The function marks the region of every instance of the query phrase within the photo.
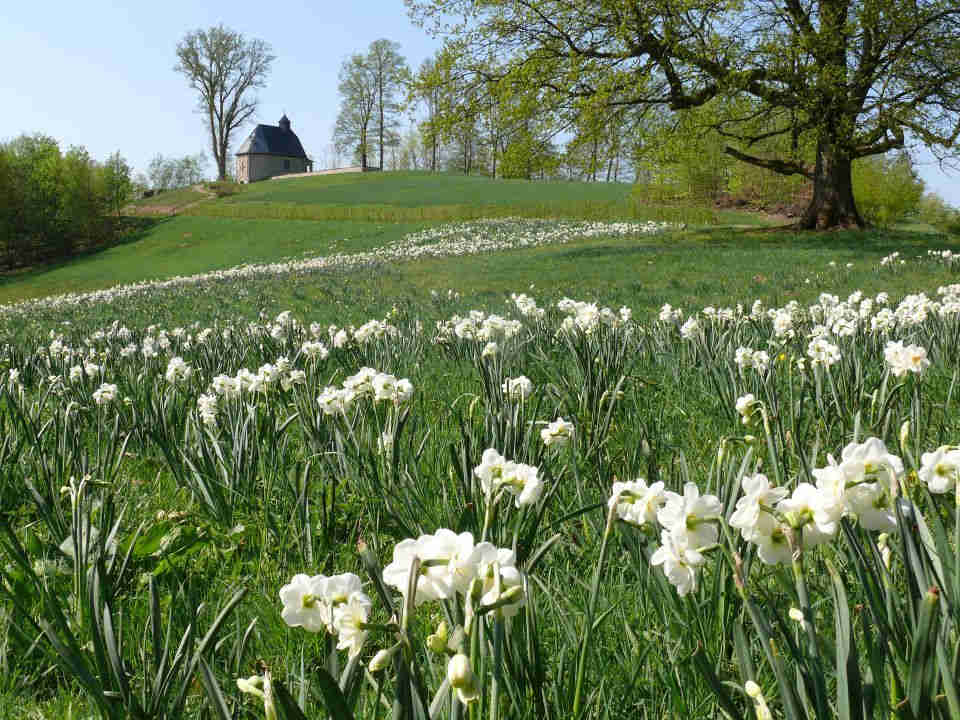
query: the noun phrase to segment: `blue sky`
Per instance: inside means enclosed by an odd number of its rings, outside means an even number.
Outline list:
[[[0,90],[4,111],[0,116],[0,141],[25,133],[41,132],[59,140],[63,146],[83,145],[99,160],[118,149],[137,170],[144,170],[156,152],[175,157],[210,150],[201,117],[195,111],[196,99],[183,77],[173,71],[176,44],[186,32],[220,23],[271,44],[276,57],[267,87],[260,92],[261,104],[257,121],[275,123],[285,111],[308,153],[322,164],[338,109],[337,74],[342,60],[381,36],[396,41],[413,69],[439,45],[408,20],[402,0],[286,0],[271,2],[241,0],[198,3],[192,0],[131,0],[127,3],[104,0],[7,0],[0,15]],[[942,174],[931,158],[920,156],[920,171],[929,188],[960,208],[960,173]],[[235,148],[247,134],[248,127],[235,138]]]

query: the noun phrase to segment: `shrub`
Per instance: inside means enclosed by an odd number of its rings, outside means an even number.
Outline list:
[[[883,156],[875,156],[860,159],[854,163],[853,174],[854,195],[861,214],[867,222],[883,227],[890,227],[917,210],[923,191],[923,182],[916,176],[908,154],[900,154],[891,157]]]

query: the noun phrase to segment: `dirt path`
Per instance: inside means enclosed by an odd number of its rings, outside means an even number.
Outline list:
[[[202,183],[191,186],[189,189],[202,193],[206,197],[181,205],[150,205],[140,206],[130,205],[123,209],[126,214],[138,216],[171,215],[175,215],[184,210],[206,201],[216,198],[216,193],[208,189]]]

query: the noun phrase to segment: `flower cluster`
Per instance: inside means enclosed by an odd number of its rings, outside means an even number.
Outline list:
[[[326,386],[316,400],[324,415],[341,415],[349,411],[358,400],[369,397],[378,402],[388,402],[394,405],[400,405],[410,400],[413,394],[413,386],[407,378],[399,379],[394,376],[366,366],[344,380],[341,387]]]
[[[494,449],[490,448],[484,451],[481,460],[481,464],[474,468],[474,474],[479,479],[485,495],[490,503],[500,490],[504,490],[514,496],[517,508],[536,503],[542,494],[544,485],[538,474],[538,467],[507,460]]]
[[[351,573],[328,577],[323,575],[309,576],[297,573],[290,582],[282,587],[279,593],[283,608],[281,614],[284,621],[291,627],[300,627],[309,632],[325,631],[338,637],[337,649],[348,649],[351,657],[359,653],[367,636],[366,626],[371,606],[370,598],[363,592],[361,578]]]
[[[561,447],[567,446],[573,438],[575,431],[574,425],[561,417],[544,427],[540,433],[543,443],[548,447],[552,446]]]
[[[839,463],[828,455],[828,466],[811,471],[816,483],[800,482],[792,490],[772,485],[765,474],[744,475],[741,482],[743,492],[727,522],[747,542],[755,546],[760,559],[767,564],[789,563],[796,552],[833,540],[837,533],[840,519],[845,516],[855,518],[865,529],[887,533],[896,528],[895,500],[904,469],[901,459],[890,453],[880,439],[870,438],[862,443],[852,443],[843,448]],[[661,565],[666,576],[682,597],[696,588],[698,570],[705,562],[705,553],[717,545],[723,514],[719,499],[712,495],[702,495],[694,483],[686,483],[683,495],[665,490],[662,481],[649,485],[642,479],[631,482],[615,482],[608,505],[618,519],[640,528],[659,528],[660,545],[650,558],[653,565]],[[944,492],[957,485],[960,452],[951,446],[923,455],[924,466],[920,474],[934,492]]]
[[[524,575],[516,566],[512,550],[496,547],[488,542],[474,543],[473,535],[468,532],[457,534],[448,529],[438,529],[436,533],[402,541],[394,547],[392,562],[383,569],[383,581],[406,596],[411,584],[410,572],[415,558],[420,560],[420,572],[415,581],[415,604],[451,599],[457,594],[470,595],[478,614],[495,611],[503,617],[512,617],[525,603]]]
[[[524,401],[528,399],[533,390],[533,384],[527,376],[522,375],[515,378],[506,378],[502,384],[502,391],[505,397],[511,400],[518,401]]]
[[[566,297],[557,302],[557,309],[566,315],[561,324],[561,331],[569,333],[580,332],[588,335],[593,333],[601,325],[613,328],[618,328],[631,320],[632,312],[628,307],[622,307],[617,313],[608,307],[600,307],[595,303],[589,303],[570,299]]]

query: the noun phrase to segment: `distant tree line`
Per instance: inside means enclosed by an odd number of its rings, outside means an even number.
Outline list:
[[[340,109],[330,146],[320,155],[322,164],[333,168],[344,164],[377,165],[386,170],[422,170],[484,175],[496,178],[539,179],[634,183],[637,198],[651,202],[704,202],[760,208],[799,217],[809,205],[813,184],[805,175],[775,173],[757,164],[745,163],[727,151],[729,139],[724,136],[723,120],[733,114],[747,114],[750,110],[720,99],[686,111],[624,105],[597,107],[543,106],[527,95],[498,92],[498,85],[482,81],[483,69],[464,72],[462,58],[448,48],[436,53],[412,73],[397,44],[383,38],[343,62],[340,73]],[[896,148],[884,154],[864,156],[853,161],[853,184],[863,218],[874,225],[890,225],[919,210],[924,188],[906,152]],[[814,163],[818,147],[809,136],[799,133],[779,133],[753,142],[753,153],[765,157],[788,156],[805,163]],[[497,71],[492,64],[486,71],[491,78]]]
[[[130,166],[117,151],[104,162],[95,161],[84,148],[74,146],[63,152],[55,139],[41,135],[25,135],[0,145],[0,267],[11,269],[68,258],[78,253],[113,242],[118,234],[120,210],[131,198],[133,191]]]
[[[146,176],[138,181],[144,185],[144,194],[148,195],[173,189],[194,185],[204,181],[207,177],[208,160],[205,154],[201,152],[194,155],[188,155],[181,158],[166,157],[161,154],[155,155],[149,164]]]

